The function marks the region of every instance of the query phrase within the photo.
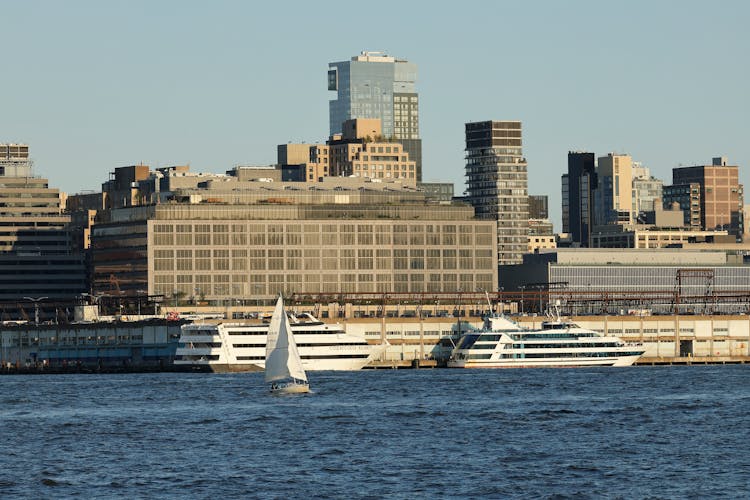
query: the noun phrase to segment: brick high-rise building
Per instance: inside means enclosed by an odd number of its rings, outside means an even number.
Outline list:
[[[673,168],[673,185],[687,185],[697,182],[700,186],[701,220],[702,230],[725,229],[737,237],[741,239],[744,227],[743,206],[744,202],[743,187],[739,182],[738,166],[728,165],[727,157],[715,157],[710,165]]]

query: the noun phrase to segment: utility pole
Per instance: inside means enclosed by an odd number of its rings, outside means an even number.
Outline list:
[[[24,297],[25,300],[28,300],[33,302],[34,303],[35,311],[35,325],[39,325],[39,302],[43,300],[48,299],[49,298],[45,296],[45,297],[34,298],[30,297]]]

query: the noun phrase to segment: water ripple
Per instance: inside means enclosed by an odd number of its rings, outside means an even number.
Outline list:
[[[18,376],[1,378],[0,439],[0,490],[4,497],[79,497],[103,498],[246,497],[413,498],[417,497],[516,498],[688,498],[747,497],[750,465],[743,448],[750,438],[745,416],[750,413],[750,368],[744,366],[694,367],[643,367],[625,370],[597,369],[567,370],[425,370],[311,374],[315,395],[278,398],[268,393],[261,374],[200,375],[192,374],[147,374]]]

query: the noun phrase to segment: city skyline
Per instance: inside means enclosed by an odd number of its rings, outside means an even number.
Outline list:
[[[368,23],[347,24],[339,13],[312,37],[302,28],[328,19],[326,7],[292,18],[277,5],[260,8],[227,1],[210,7],[195,3],[100,5],[94,2],[40,3],[4,6],[7,23],[0,38],[12,51],[12,77],[3,79],[4,108],[0,120],[0,142],[21,142],[31,145],[35,175],[49,178],[51,185],[69,193],[98,189],[114,168],[143,162],[155,168],[189,163],[194,171],[221,172],[239,164],[274,164],[277,145],[289,142],[324,142],[328,134],[328,92],[325,77],[329,62],[348,59],[366,49],[408,59],[419,67],[420,132],[423,142],[423,181],[454,181],[457,195],[464,191],[464,123],[485,120],[520,120],[523,124],[530,193],[549,195],[550,216],[561,231],[559,176],[566,171],[568,150],[587,150],[604,157],[608,152],[625,153],[651,169],[653,175],[668,182],[672,167],[702,165],[719,155],[740,166],[740,182],[748,186],[747,166],[750,160],[744,120],[750,101],[743,87],[749,73],[743,58],[750,48],[750,40],[742,25],[750,7],[742,2],[726,2],[713,7],[693,2],[632,3],[620,6],[583,2],[561,5],[546,3],[524,6],[512,4],[481,5],[482,16],[469,4],[432,12],[429,24],[414,21],[424,14],[417,7],[386,2],[368,14]],[[288,20],[282,32],[274,19]]]

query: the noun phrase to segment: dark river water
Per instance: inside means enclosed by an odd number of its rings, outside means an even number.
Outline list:
[[[750,366],[694,366],[585,369],[470,370],[402,370],[310,373],[312,395],[274,396],[267,393],[262,374],[148,374],[0,376],[0,493],[3,498],[223,498],[481,497],[564,498],[741,498],[750,496]]]

